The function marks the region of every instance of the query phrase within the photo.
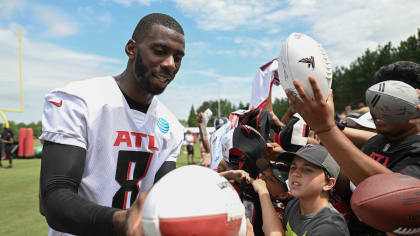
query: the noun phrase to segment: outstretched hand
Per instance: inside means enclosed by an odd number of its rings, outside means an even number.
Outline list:
[[[321,131],[335,126],[334,115],[334,106],[332,93],[331,90],[327,99],[324,98],[321,92],[321,90],[315,78],[309,77],[308,79],[311,85],[313,92],[314,96],[313,100],[306,94],[301,83],[295,79],[293,82],[295,87],[301,99],[301,100],[293,95],[293,93],[289,90],[285,91],[288,97],[291,104],[296,110],[304,119],[305,121],[311,128],[316,133]]]
[[[251,178],[250,177],[248,173],[242,170],[232,170],[232,178],[236,181],[234,182],[240,183],[244,183],[249,182]]]
[[[251,181],[250,181],[254,189],[254,191],[258,193],[259,194],[269,193],[268,190],[266,183],[262,178],[258,178],[256,179],[251,179]],[[259,177],[262,175],[260,173]]]
[[[262,152],[263,155],[267,158],[271,160],[276,161],[278,158],[279,154],[285,152],[285,151],[281,146],[280,144],[273,142],[269,142],[266,147]]]

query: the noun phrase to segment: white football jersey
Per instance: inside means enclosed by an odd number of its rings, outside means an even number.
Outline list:
[[[181,144],[183,140],[183,127],[176,118],[155,96],[152,101],[146,114],[130,108],[116,82],[112,76],[73,82],[61,89],[57,89],[46,95],[42,119],[42,131],[41,140],[76,146],[86,149],[86,159],[81,183],[79,187],[78,194],[100,205],[124,209],[129,208],[136,198],[138,194],[150,188],[154,182],[155,175],[165,161],[176,161],[180,151]],[[49,228],[49,235],[67,235],[53,230]]]

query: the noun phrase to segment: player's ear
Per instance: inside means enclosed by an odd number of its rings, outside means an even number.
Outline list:
[[[130,60],[134,60],[135,56],[136,56],[137,50],[136,41],[132,39],[130,39],[127,43],[125,47],[125,51]]]
[[[331,190],[334,186],[336,182],[336,179],[332,177],[328,177],[330,178],[327,178],[326,182],[323,188],[323,191],[327,191],[326,192]]]

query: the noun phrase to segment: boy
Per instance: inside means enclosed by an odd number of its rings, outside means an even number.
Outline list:
[[[251,183],[259,196],[263,213],[263,219],[265,235],[327,235],[349,235],[347,224],[342,216],[329,202],[329,193],[334,186],[340,170],[338,165],[324,147],[316,144],[310,144],[303,147],[296,152],[285,152],[279,157],[285,160],[291,161],[288,184],[291,193],[295,198],[288,202],[283,220],[283,224],[275,218],[274,210],[270,204],[268,191],[265,182],[259,178]]]

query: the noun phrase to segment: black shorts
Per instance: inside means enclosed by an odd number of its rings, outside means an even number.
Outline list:
[[[193,145],[187,145],[187,153],[190,155],[194,155],[194,150]]]

